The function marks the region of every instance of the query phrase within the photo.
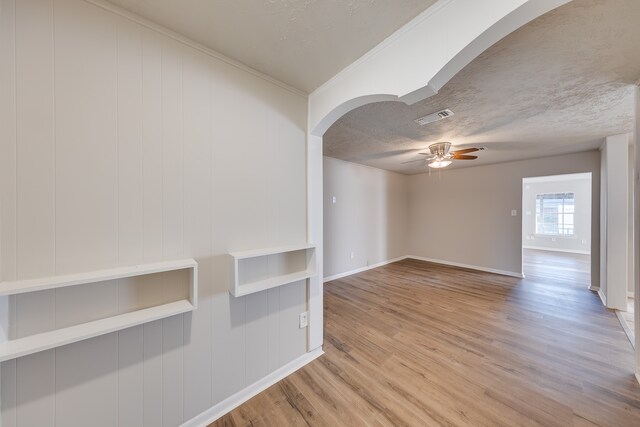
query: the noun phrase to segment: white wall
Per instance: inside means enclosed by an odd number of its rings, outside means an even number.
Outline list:
[[[606,138],[601,148],[602,156],[601,168],[603,195],[601,202],[602,251],[603,250],[601,282],[605,284],[601,289],[606,298],[606,307],[626,311],[627,304],[629,245],[629,202],[629,135],[623,134]]]
[[[331,158],[324,156],[324,276],[328,277],[406,255],[407,246],[408,200],[407,188],[408,176]]]
[[[438,173],[414,175],[409,178],[410,217],[409,222],[409,250],[411,255],[519,274],[522,266],[521,248],[522,224],[521,214],[522,200],[522,179],[526,177],[591,172],[594,183],[600,182],[600,155],[598,150],[573,154],[490,165],[447,170]],[[592,278],[599,278],[599,213],[600,187],[594,184],[592,191]],[[513,209],[519,213],[515,218],[510,215]]]
[[[229,296],[226,252],[306,241],[305,137],[308,100],[254,74],[81,0],[0,0],[0,249],[1,280],[20,279],[194,256],[200,264],[200,307],[195,311],[1,364],[1,426],[176,426],[306,352],[306,330],[298,328],[298,314],[306,309],[306,286],[301,282],[238,299]],[[149,303],[164,291],[154,285],[133,296],[125,282],[93,287],[35,293],[8,299],[12,338]]]
[[[527,178],[523,179],[523,237],[523,247],[527,248],[582,253],[590,253],[591,245],[591,219],[592,203],[591,199],[592,189],[591,177],[587,174]],[[574,236],[555,236],[537,235],[536,230],[536,198],[538,194],[553,194],[556,193],[573,193],[575,197],[574,230]]]

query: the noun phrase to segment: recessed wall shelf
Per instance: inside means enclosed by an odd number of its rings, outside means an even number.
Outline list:
[[[82,273],[0,283],[0,296],[6,296],[107,281],[179,270],[189,270],[189,298],[138,310],[80,324],[10,340],[0,343],[0,362],[69,344],[134,326],[191,311],[197,308],[197,262],[192,259],[185,259],[109,269]]]
[[[310,278],[316,275],[316,247],[312,244],[296,245],[229,253],[231,262],[231,278],[229,291],[234,297],[238,297],[258,292],[286,284]]]

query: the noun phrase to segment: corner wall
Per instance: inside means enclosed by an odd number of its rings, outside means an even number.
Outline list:
[[[400,174],[331,158],[324,156],[324,276],[329,277],[365,267],[406,255],[407,243],[407,226],[409,215],[408,209],[409,205],[407,189],[408,177]]]
[[[489,165],[448,170],[427,174],[409,176],[409,203],[410,207],[409,224],[409,253],[414,256],[512,273],[516,275],[521,274],[522,268],[521,238],[522,234],[522,179],[528,177],[588,172],[592,172],[592,239],[591,243],[592,263],[592,287],[599,277],[600,229],[599,211],[600,189],[600,154],[597,150],[573,154]],[[517,216],[511,216],[511,210],[517,210]]]
[[[238,65],[180,41],[170,35],[81,0],[0,0],[0,263],[2,280],[23,279],[190,257],[199,261],[199,308],[192,313],[179,315],[2,363],[0,397],[2,427],[45,426],[177,426],[307,353],[307,331],[298,327],[298,314],[306,310],[307,287],[304,281],[239,298],[229,296],[227,252],[306,242],[306,156],[307,98]],[[6,300],[11,323],[9,334],[12,338],[45,331],[65,323],[80,323],[143,306],[155,305],[169,289],[157,280],[137,294],[123,281],[21,295]]]

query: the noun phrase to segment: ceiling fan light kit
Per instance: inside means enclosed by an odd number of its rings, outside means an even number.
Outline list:
[[[428,153],[417,153],[426,157],[422,159],[414,160],[404,163],[408,163],[425,160],[429,167],[439,169],[444,168],[452,164],[453,160],[474,160],[478,158],[477,156],[466,155],[469,153],[485,150],[485,147],[472,147],[450,152],[450,149],[452,145],[450,142],[440,142],[432,144],[428,147],[429,151]]]
[[[453,162],[450,160],[443,160],[437,161],[439,160],[435,160],[429,163],[428,162],[428,166],[432,168],[443,168],[448,166]]]

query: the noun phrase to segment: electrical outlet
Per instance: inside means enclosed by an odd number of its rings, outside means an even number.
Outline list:
[[[517,215],[517,210],[511,210],[511,215],[512,217],[516,217]]]
[[[587,239],[582,239],[582,244],[587,244]]]
[[[333,196],[332,199],[332,203],[335,204],[337,203],[337,199],[336,196]]]
[[[308,313],[306,312],[302,312],[304,313],[300,313],[299,318],[299,327],[300,329],[305,328],[308,326]]]
[[[355,254],[352,250],[352,252],[350,252],[350,258],[352,261],[355,257]]]

